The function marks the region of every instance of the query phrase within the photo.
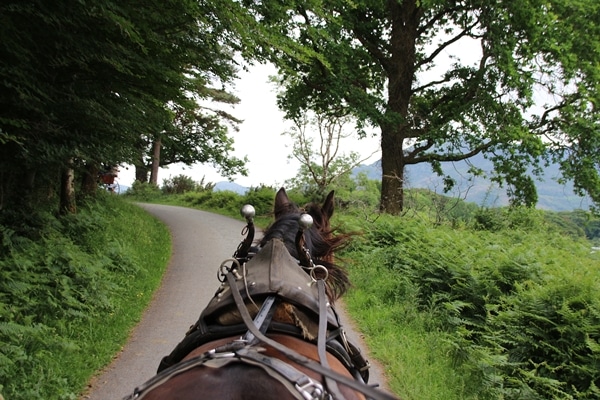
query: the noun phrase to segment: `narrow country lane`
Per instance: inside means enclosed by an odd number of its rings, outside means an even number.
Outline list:
[[[217,270],[223,260],[232,256],[242,238],[241,232],[245,223],[234,219],[207,212],[180,207],[150,204],[140,204],[144,209],[164,222],[170,228],[172,240],[172,256],[161,286],[122,350],[111,364],[90,383],[90,388],[79,400],[119,400],[128,394],[137,386],[153,376],[161,358],[170,352],[183,337],[188,328],[196,321],[202,310],[206,306],[218,287]],[[365,345],[338,304],[337,309],[348,332],[349,339],[356,344],[366,353]],[[372,365],[370,384],[377,383],[387,390],[380,367]],[[367,352],[366,357],[374,364]]]

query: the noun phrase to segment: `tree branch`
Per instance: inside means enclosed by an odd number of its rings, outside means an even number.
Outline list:
[[[370,40],[355,26],[352,30],[358,40],[369,53],[376,59],[377,59],[382,66],[384,70],[389,71],[391,66],[390,65],[390,60],[380,48],[374,42]],[[360,21],[364,21],[366,18],[362,14],[358,19],[360,23]]]
[[[464,37],[470,36],[471,30],[480,23],[478,18],[476,21],[454,37],[447,41],[442,43],[434,52],[430,54],[430,56],[425,58],[418,63],[416,63],[415,68],[417,69],[424,65],[429,63],[438,56],[441,52],[452,44],[456,42]]]
[[[455,7],[445,8],[441,10],[436,14],[425,24],[421,28],[417,30],[417,35],[422,36],[423,35],[435,26],[437,22],[445,18],[448,14],[462,10],[462,7],[458,6]]]
[[[480,153],[489,148],[497,142],[491,141],[482,144],[476,147],[467,153],[459,154],[436,154],[430,153],[425,155],[421,157],[415,157],[410,160],[407,160],[406,164],[416,164],[422,162],[430,162],[434,161],[445,162],[452,162],[464,160],[472,157]]]

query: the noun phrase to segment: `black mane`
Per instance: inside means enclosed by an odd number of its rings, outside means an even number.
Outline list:
[[[334,235],[334,231],[330,228],[328,218],[321,211],[318,205],[312,204],[305,207],[315,222],[311,228],[304,231],[304,245],[309,251],[314,264],[323,266],[328,269],[329,275],[327,282],[328,296],[332,302],[344,294],[349,288],[350,284],[346,270],[334,262],[334,252],[342,248],[347,243],[348,235]],[[284,212],[276,210],[277,219],[269,225],[259,243],[261,247],[274,238],[282,240],[292,257],[300,259],[296,246],[295,240],[299,227],[299,220],[304,211],[292,203],[288,203]]]

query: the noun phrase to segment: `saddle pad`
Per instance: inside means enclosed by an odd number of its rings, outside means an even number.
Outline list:
[[[248,303],[248,293],[252,299],[261,299],[269,295],[276,295],[288,302],[309,309],[318,318],[318,294],[316,284],[289,253],[283,242],[279,239],[273,239],[266,244],[251,260],[247,262],[242,270],[245,271],[246,277],[237,279],[237,288]],[[227,307],[235,303],[230,288],[226,283],[216,293],[200,316],[201,319],[211,318],[211,316],[220,314]],[[338,328],[337,320],[330,307],[328,309],[328,322]]]

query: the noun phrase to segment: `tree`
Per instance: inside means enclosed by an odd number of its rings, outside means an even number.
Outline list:
[[[351,170],[362,162],[358,153],[340,154],[340,142],[351,135],[343,130],[349,121],[348,117],[333,114],[329,115],[318,114],[310,117],[306,114],[294,120],[295,125],[290,131],[283,133],[293,138],[293,148],[289,158],[298,160],[301,166],[296,177],[290,180],[290,184],[306,193],[313,193],[316,198],[321,198],[325,195],[328,188],[342,177],[350,174]],[[316,151],[313,146],[314,140],[311,134],[311,128],[315,129],[318,139]]]
[[[253,19],[235,1],[219,0],[209,2],[171,1],[99,0],[94,2],[34,0],[27,2],[8,0],[0,4],[0,177],[0,208],[38,208],[36,202],[52,204],[52,199],[62,193],[60,210],[74,210],[74,191],[63,185],[73,185],[74,174],[84,178],[89,189],[100,164],[134,163],[146,138],[156,139],[159,133],[164,147],[170,143],[168,133],[178,132],[174,111],[179,107],[195,112],[191,101],[203,98],[208,90],[224,91],[225,86],[235,78],[237,68],[234,56],[250,57],[255,50],[250,33]],[[230,158],[226,150],[231,147],[231,141],[221,126],[198,135],[207,145],[196,151],[204,151],[213,143],[218,143],[209,150],[222,153],[202,154],[203,158],[221,164],[228,171],[241,168],[242,161]],[[214,118],[206,118],[215,126]]]
[[[563,180],[573,180],[577,193],[589,195],[597,205],[600,201],[600,133],[598,117],[600,66],[600,3],[594,0],[537,0],[493,2],[473,0],[457,1],[422,0],[352,1],[337,0],[328,2],[248,2],[264,25],[292,38],[314,53],[310,59],[278,52],[271,60],[279,69],[281,83],[286,89],[279,98],[279,106],[292,119],[309,109],[324,113],[332,107],[345,109],[359,120],[358,129],[372,125],[381,131],[383,176],[380,209],[397,215],[403,208],[404,169],[408,165],[425,162],[431,164],[434,172],[443,176],[442,162],[463,160],[482,153],[494,163],[493,181],[507,185],[514,203],[532,205],[537,201],[534,179],[548,162],[560,162]]]
[[[176,163],[182,163],[189,165],[199,162],[206,163],[210,162],[220,170],[222,175],[231,176],[238,173],[246,174],[245,164],[246,160],[230,156],[233,146],[233,141],[229,135],[229,128],[237,130],[237,126],[241,121],[230,114],[220,109],[214,108],[215,104],[237,104],[239,99],[223,90],[203,88],[201,98],[196,94],[195,98],[179,104],[170,104],[169,113],[170,120],[165,122],[164,129],[152,135],[145,135],[140,138],[139,145],[139,156],[134,164],[136,168],[136,180],[148,182],[148,171],[152,168],[150,183],[157,184],[157,175],[158,167],[164,167]]]

